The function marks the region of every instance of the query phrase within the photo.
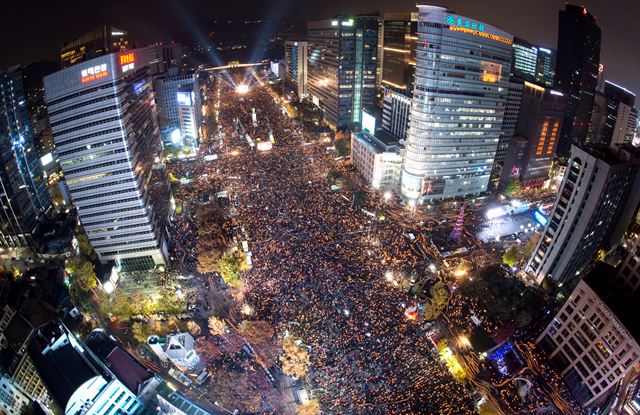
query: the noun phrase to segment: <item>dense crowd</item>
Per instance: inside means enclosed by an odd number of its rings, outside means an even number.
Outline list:
[[[318,140],[307,135],[285,114],[268,89],[255,84],[249,94],[235,94],[232,83],[224,81],[218,119],[221,143],[217,137],[202,144],[200,154],[219,154],[219,160],[205,162],[201,156],[195,161],[177,165],[174,176],[194,178],[190,186],[180,186],[177,201],[197,200],[203,195],[226,189],[237,213],[232,220],[247,230],[254,268],[246,273],[247,287],[246,301],[254,307],[257,315],[298,339],[309,349],[312,365],[309,375],[325,411],[336,414],[472,414],[474,400],[466,388],[452,379],[442,365],[422,327],[404,317],[404,312],[414,301],[406,292],[391,284],[384,277],[387,271],[411,271],[421,260],[401,228],[383,222],[370,229],[369,217],[353,207],[351,200],[329,190],[326,175],[336,155]],[[186,214],[174,221],[178,261],[188,261],[194,246],[194,225]],[[275,140],[272,150],[265,152],[252,151],[243,135],[267,140],[271,131]],[[252,114],[255,107],[257,122],[254,126]]]

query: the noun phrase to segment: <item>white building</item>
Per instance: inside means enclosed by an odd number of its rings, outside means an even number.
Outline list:
[[[637,341],[637,324],[633,302],[612,287],[615,283],[611,278],[615,272],[614,268],[604,265],[595,268],[590,275],[580,281],[558,313],[537,340],[540,347],[547,352],[551,363],[560,373],[579,402],[585,407],[599,406],[604,407],[607,401],[628,376],[632,378],[636,377],[640,366],[640,347]]]
[[[456,14],[443,7],[418,5],[419,11],[415,76],[413,96],[401,182],[401,193],[404,198],[422,203],[427,200],[461,197],[485,192],[488,185],[500,136],[505,109],[511,59],[513,37],[508,33],[479,21]]]
[[[351,156],[352,162],[357,171],[361,174],[374,189],[379,189],[382,187],[397,187],[399,183],[402,164],[402,149],[398,143],[394,141],[392,137],[379,132],[378,135],[385,138],[380,138],[366,132],[352,133],[351,146]]]
[[[409,116],[411,108],[411,98],[408,94],[394,90],[394,89],[385,87],[383,97],[382,130],[394,136],[399,140],[406,140],[409,121]]]
[[[188,332],[180,333],[170,334],[163,338],[156,336],[150,336],[148,340],[148,344],[160,359],[164,362],[170,362],[183,371],[195,373],[201,368],[201,362],[199,357],[195,351],[195,340]]]
[[[2,376],[0,379],[0,413],[10,415],[22,415],[31,402],[28,397],[21,392],[8,377]]]
[[[308,51],[308,43],[305,41],[285,41],[285,48],[284,71],[284,78],[296,86],[298,98],[302,99],[307,96],[307,73]]]
[[[113,263],[124,271],[146,270],[166,263],[167,253],[165,226],[168,215],[168,184],[165,179],[153,179],[152,171],[155,161],[161,154],[156,112],[148,69],[147,49],[137,49],[103,56],[75,65],[44,77],[45,97],[57,154],[76,210],[100,262]]]
[[[202,112],[201,92],[197,74],[170,75],[163,76],[153,80],[153,86],[157,105],[161,139],[165,145],[180,147],[188,146],[197,151],[201,138]]]
[[[568,281],[578,276],[595,256],[599,249],[608,249],[618,244],[636,212],[640,198],[640,150],[627,145],[616,151],[604,146],[594,146],[587,149],[572,146],[567,170],[565,174],[547,224],[525,268],[525,272],[539,284],[547,277],[559,283]]]

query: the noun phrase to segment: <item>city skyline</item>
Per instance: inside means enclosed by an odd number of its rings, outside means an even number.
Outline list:
[[[203,38],[206,33],[204,22],[219,19],[270,19],[293,18],[303,21],[334,16],[381,11],[405,12],[417,10],[415,1],[403,0],[394,2],[392,6],[381,0],[370,1],[354,0],[347,4],[337,0],[296,2],[292,0],[280,0],[268,3],[252,0],[240,4],[226,3],[209,9],[205,0],[191,0],[184,2],[164,0],[150,10],[144,1],[119,1],[93,5],[88,9],[85,3],[73,0],[63,9],[49,2],[37,0],[27,7],[22,3],[12,3],[5,6],[9,15],[17,17],[7,21],[0,30],[3,38],[11,38],[21,31],[22,24],[26,19],[40,30],[24,34],[5,48],[5,52],[0,58],[0,67],[6,68],[16,64],[26,64],[44,58],[56,61],[62,42],[70,40],[101,24],[110,24],[129,31],[131,39],[142,45],[183,36],[194,42]],[[470,0],[450,0],[435,2],[417,2],[445,6],[460,14],[483,21],[532,43],[552,48],[557,46],[558,12],[565,2],[554,0],[520,0],[517,5],[502,1],[479,2]],[[606,78],[640,94],[640,81],[634,69],[640,66],[640,54],[629,53],[628,42],[640,41],[640,31],[634,23],[640,19],[640,8],[634,6],[634,0],[620,0],[614,8],[602,1],[593,0],[581,2],[596,18],[603,31],[601,61],[605,66]],[[32,15],[33,7],[41,11]]]

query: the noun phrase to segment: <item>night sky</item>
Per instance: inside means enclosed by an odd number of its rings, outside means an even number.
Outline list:
[[[12,0],[3,2],[2,9],[4,17],[0,30],[3,41],[0,67],[7,67],[18,63],[25,64],[42,58],[56,60],[63,40],[69,40],[103,23],[111,24],[129,32],[130,38],[140,45],[159,40],[165,40],[185,31],[197,32],[198,22],[204,19],[253,19],[257,18],[272,19],[286,17],[300,19],[324,18],[336,14],[362,13],[376,10],[397,11],[415,10],[416,0],[108,0],[104,1],[80,0]],[[595,17],[602,30],[602,46],[601,61],[605,66],[606,78],[636,92],[640,92],[640,0],[585,0],[584,4]],[[498,27],[531,42],[556,48],[558,11],[565,6],[563,0],[444,0],[432,3],[447,6],[459,13]]]

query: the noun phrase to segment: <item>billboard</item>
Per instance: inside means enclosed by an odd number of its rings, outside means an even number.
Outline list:
[[[190,92],[184,91],[178,91],[177,94],[177,101],[178,105],[185,106],[190,106],[192,105]]]
[[[364,111],[362,111],[362,129],[363,131],[367,131],[371,134],[375,133],[376,122],[375,117],[371,115]]]

